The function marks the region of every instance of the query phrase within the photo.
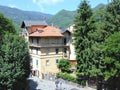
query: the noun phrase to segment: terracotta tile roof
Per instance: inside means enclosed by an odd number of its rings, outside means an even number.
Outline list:
[[[53,26],[48,26],[43,29],[39,29],[34,32],[28,36],[37,37],[63,37],[63,35],[61,33],[60,29]]]

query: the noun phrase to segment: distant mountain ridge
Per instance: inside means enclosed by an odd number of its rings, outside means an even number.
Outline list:
[[[54,15],[50,18],[47,20],[48,24],[52,24],[60,28],[66,28],[73,24],[75,17],[77,13],[77,11],[72,11],[64,10],[64,9],[58,12],[58,13]],[[100,3],[102,4],[98,4],[94,9],[93,7],[93,11],[97,11],[98,10],[102,7],[105,7],[107,5]]]
[[[37,20],[38,21],[47,19],[53,16],[51,14],[47,14],[40,12],[29,11],[25,11],[15,8],[13,8],[5,6],[0,6],[0,13],[4,14],[5,16],[13,20],[15,23],[20,24],[22,24],[20,23],[24,20],[32,20],[36,21]]]
[[[76,11],[72,11],[64,10],[64,9],[60,11],[52,17],[47,20],[48,24],[53,24],[53,25],[58,27],[61,28],[66,28],[70,25],[73,24],[73,21],[76,14]]]
[[[60,11],[54,15],[44,13],[40,12],[28,11],[24,11],[16,8],[12,8],[5,6],[0,6],[0,13],[2,13],[7,17],[11,19],[16,23],[19,25],[21,24],[23,20],[27,20],[40,21],[45,20],[49,25],[53,25],[58,27],[64,29],[73,24],[74,18],[75,20],[75,16],[77,13],[77,11],[72,11],[64,10],[64,9]],[[92,9],[95,11],[102,7],[103,7],[107,6],[104,4],[100,4],[98,5],[94,8]]]

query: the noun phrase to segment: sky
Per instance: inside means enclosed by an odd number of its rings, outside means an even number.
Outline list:
[[[82,0],[0,0],[0,5],[4,6],[8,6],[14,8],[16,8],[27,11],[36,11],[45,13],[54,15],[55,14],[61,10],[63,9],[67,10],[72,11],[76,10],[78,7],[78,6]],[[92,8],[93,8],[99,4],[101,3],[106,4],[107,4],[109,0],[88,0],[89,2],[89,6],[90,4]]]

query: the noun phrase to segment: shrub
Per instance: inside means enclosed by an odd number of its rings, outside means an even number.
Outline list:
[[[76,77],[73,76],[67,73],[63,73],[59,72],[61,73],[57,73],[56,77],[58,78],[62,78],[62,79],[70,81],[76,83],[77,81]]]
[[[70,66],[71,68],[70,62],[66,59],[61,59],[59,63],[58,62],[58,67],[61,71],[62,72],[69,72],[70,70]]]

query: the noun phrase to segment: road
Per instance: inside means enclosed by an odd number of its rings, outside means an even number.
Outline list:
[[[29,79],[30,83],[29,84],[30,90],[96,90],[88,87],[82,88],[83,87],[78,87],[75,85],[73,85],[67,84],[63,82],[60,88],[60,85],[58,85],[58,89],[56,89],[56,86],[54,81],[42,80],[41,80],[36,77],[30,77]]]

